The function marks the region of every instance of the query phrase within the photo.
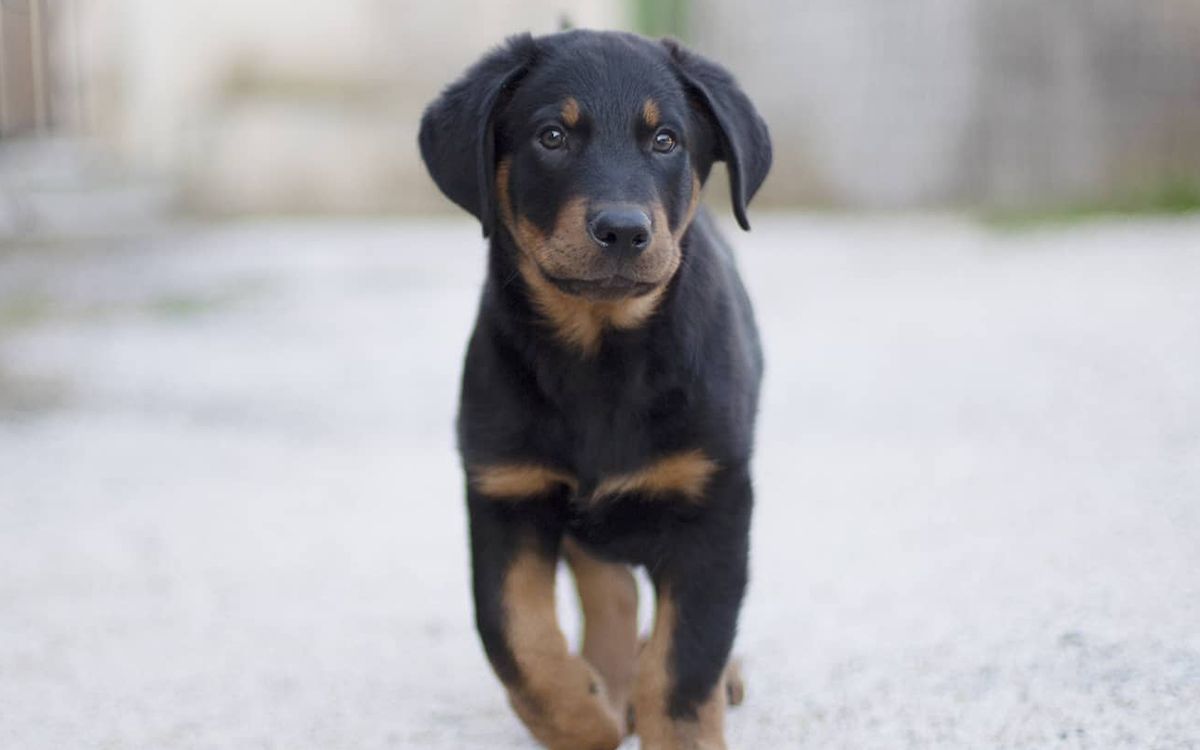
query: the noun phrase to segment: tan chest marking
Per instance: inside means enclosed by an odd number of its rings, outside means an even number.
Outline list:
[[[635,471],[605,477],[596,488],[589,500],[594,503],[625,494],[640,494],[656,497],[671,495],[681,496],[692,503],[702,500],[712,475],[718,470],[719,464],[698,448],[665,456]],[[516,501],[541,497],[564,486],[574,493],[578,490],[578,480],[567,472],[537,463],[512,463],[470,467],[468,472],[472,486],[480,493],[493,499]]]
[[[487,497],[505,500],[518,500],[538,497],[564,486],[575,489],[577,485],[576,479],[566,473],[543,465],[531,464],[503,464],[473,467],[469,470],[470,480],[475,489]]]
[[[598,486],[592,498],[593,502],[622,494],[639,493],[654,496],[673,494],[680,495],[693,502],[701,500],[709,481],[718,468],[718,464],[698,448],[663,457],[636,471],[605,478]]]

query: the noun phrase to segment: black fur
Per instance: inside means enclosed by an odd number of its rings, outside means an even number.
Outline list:
[[[429,108],[423,118],[419,138],[421,154],[440,190],[458,205],[480,219],[485,237],[490,236],[495,221],[493,188],[495,172],[495,141],[494,116],[497,107],[508,95],[536,57],[536,47],[531,35],[526,34],[510,38],[504,47],[491,53],[476,64],[456,83],[445,90],[436,105]]]
[[[446,196],[479,218],[490,240],[489,269],[463,376],[458,427],[460,450],[467,466],[533,462],[556,468],[578,478],[577,494],[564,488],[515,504],[484,498],[468,483],[477,620],[483,643],[498,675],[509,685],[521,678],[504,639],[500,585],[516,543],[532,536],[547,557],[557,556],[561,539],[568,533],[598,556],[644,566],[676,605],[680,622],[673,652],[672,716],[690,717],[715,684],[730,653],[746,579],[752,494],[749,470],[762,362],[752,311],[729,249],[702,208],[682,238],[682,261],[652,318],[633,330],[610,330],[590,357],[557,340],[535,307],[516,263],[520,251],[498,217],[494,184],[498,159],[510,159],[514,210],[543,229],[550,228],[567,196],[638,202],[657,197],[675,229],[686,219],[693,171],[703,182],[715,160],[727,161],[734,213],[747,229],[745,209],[771,167],[768,130],[728,72],[673,42],[656,42],[628,34],[571,31],[544,37],[518,36],[489,54],[430,106],[421,125],[420,145],[427,167]],[[627,495],[592,506],[579,502],[606,476],[637,470],[663,455],[700,448],[720,466],[699,504]],[[536,147],[537,130],[568,95],[585,101],[592,116],[574,137],[581,144],[576,152],[547,154]],[[647,137],[624,116],[649,96],[660,105],[663,121],[682,131],[680,153],[662,159],[638,145]]]

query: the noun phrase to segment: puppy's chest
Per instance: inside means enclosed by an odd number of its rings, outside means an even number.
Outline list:
[[[582,490],[591,489],[607,476],[633,470],[653,456],[663,437],[653,421],[645,418],[645,411],[625,406],[608,411],[587,409],[586,413],[565,415],[565,431],[570,437],[567,459],[577,477]]]
[[[562,434],[569,435],[563,457],[577,480],[577,498],[584,503],[613,495],[664,491],[679,488],[691,493],[698,481],[709,473],[710,460],[701,448],[701,414],[697,405],[680,388],[644,389],[633,393],[611,390],[572,400],[559,415],[563,422]]]

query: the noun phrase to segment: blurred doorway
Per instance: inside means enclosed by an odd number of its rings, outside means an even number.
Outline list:
[[[61,84],[66,78],[56,67],[54,51],[57,33],[67,30],[72,0],[0,0],[0,138],[48,134],[60,123],[60,109],[71,104],[62,100],[64,93]]]

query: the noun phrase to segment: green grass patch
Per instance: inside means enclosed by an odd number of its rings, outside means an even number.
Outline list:
[[[682,39],[686,38],[689,4],[688,0],[630,0],[632,4],[632,17],[635,30],[642,34],[653,37],[671,36]]]
[[[983,223],[995,229],[1015,231],[1046,226],[1067,225],[1115,217],[1173,216],[1200,213],[1200,182],[1181,182],[1167,183],[1158,189],[1112,201],[1054,207],[1041,210],[984,212],[979,216]]]
[[[39,293],[26,293],[16,295],[0,303],[0,329],[9,328],[18,328],[34,324],[52,317],[56,311],[53,301],[49,296]]]
[[[191,318],[221,309],[237,301],[237,295],[232,294],[205,296],[176,294],[163,296],[152,299],[144,305],[143,309],[152,317],[169,318]]]
[[[120,316],[139,315],[162,320],[184,320],[215,313],[223,312],[259,295],[266,285],[258,283],[243,283],[233,287],[204,293],[172,293],[153,296],[141,301],[76,303],[57,301],[49,295],[41,292],[31,292],[0,301],[0,334],[34,326],[50,321],[63,320],[74,322],[97,322],[109,320]]]

